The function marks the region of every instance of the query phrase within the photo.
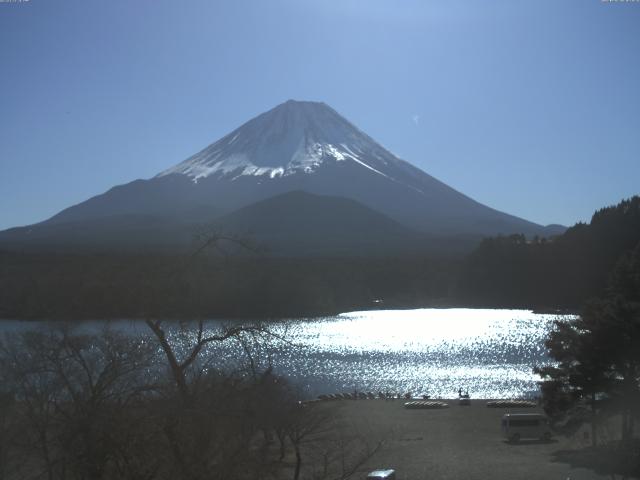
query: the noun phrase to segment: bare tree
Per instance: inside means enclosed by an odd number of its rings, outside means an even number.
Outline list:
[[[144,391],[141,374],[149,364],[150,350],[133,339],[106,331],[99,335],[72,334],[67,328],[46,332],[30,332],[4,339],[0,346],[0,367],[3,383],[9,385],[16,398],[15,418],[20,422],[21,431],[12,445],[30,459],[27,470],[22,472],[21,478],[44,477],[50,480],[72,476],[84,479],[104,479],[113,465],[119,461],[134,426],[126,419],[129,408]]]

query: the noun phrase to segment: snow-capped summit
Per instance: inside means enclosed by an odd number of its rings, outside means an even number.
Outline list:
[[[340,162],[353,162],[378,174],[383,175],[389,164],[398,163],[398,159],[326,104],[319,102],[290,100],[256,117],[186,160],[162,172],[158,176],[173,174],[187,175],[195,181],[213,175],[234,179],[245,175],[275,178],[301,173],[314,173],[322,164]]]

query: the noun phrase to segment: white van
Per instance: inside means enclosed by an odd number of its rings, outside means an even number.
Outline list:
[[[551,439],[552,434],[547,417],[545,415],[537,413],[509,413],[503,415],[501,425],[503,435],[510,441],[516,443],[523,439],[541,439],[547,441]]]

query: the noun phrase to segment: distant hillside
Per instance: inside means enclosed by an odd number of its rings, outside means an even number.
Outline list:
[[[273,197],[238,210],[215,221],[213,226],[221,230],[244,234],[255,243],[264,246],[267,254],[295,256],[300,255],[348,255],[391,254],[399,252],[417,251],[424,248],[424,235],[414,231],[383,215],[353,200],[343,198],[310,194],[302,191],[295,191]]]
[[[547,306],[579,307],[586,299],[603,294],[611,271],[620,257],[635,248],[640,242],[640,197],[635,196],[616,205],[597,210],[588,224],[580,223],[570,228],[563,234],[551,240],[541,239],[528,240],[520,235],[485,239],[464,263],[457,287],[457,297],[466,303],[481,305],[534,307]]]
[[[30,226],[14,228],[0,232],[0,248],[8,251],[111,253],[189,253],[197,250],[199,233],[220,232],[246,240],[266,255],[287,256],[331,256],[404,255],[424,252],[461,256],[471,251],[483,237],[478,235],[430,236],[407,227],[388,217],[352,199],[292,191],[269,198],[222,215],[215,208],[203,206],[178,214],[167,215],[123,213],[95,218],[42,223]]]

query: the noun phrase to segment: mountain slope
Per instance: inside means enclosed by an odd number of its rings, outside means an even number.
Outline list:
[[[428,238],[350,199],[314,195],[299,190],[275,196],[206,222],[148,215],[120,214],[96,219],[42,224],[35,227],[19,227],[0,233],[0,242],[6,247],[19,247],[24,250],[91,251],[117,250],[122,251],[135,250],[153,252],[160,250],[194,250],[198,244],[197,234],[205,232],[221,232],[234,235],[270,255],[287,256],[326,256],[345,255],[354,256],[392,254],[402,251],[406,253],[421,251],[432,248]],[[225,247],[233,249],[233,244]]]
[[[117,215],[55,223],[47,222],[32,226],[11,228],[0,233],[0,247],[5,249],[29,251],[37,250],[54,251],[151,251],[182,249],[192,244],[198,226],[192,222],[180,221],[174,218],[144,214],[117,214]]]

